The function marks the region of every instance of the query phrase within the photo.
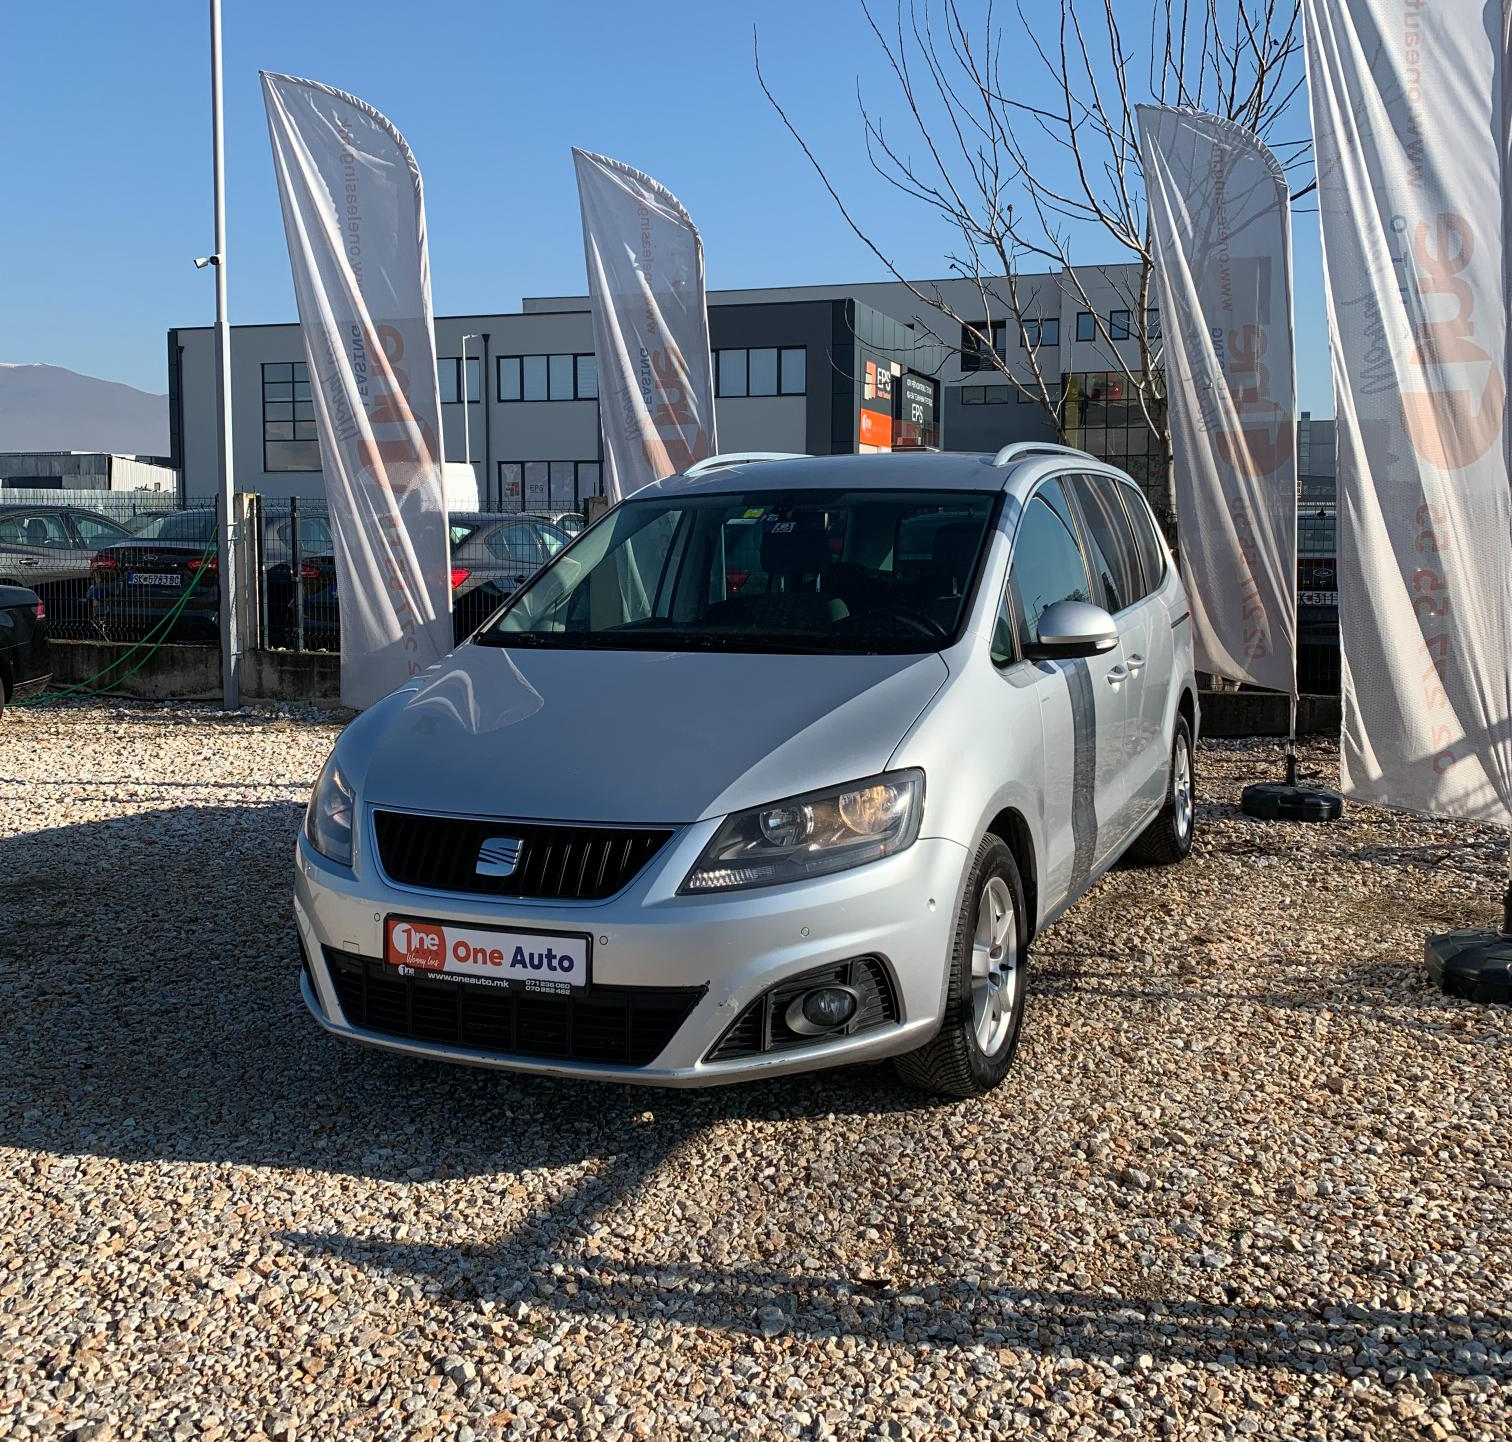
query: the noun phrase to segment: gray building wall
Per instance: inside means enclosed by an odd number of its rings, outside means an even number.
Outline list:
[[[715,400],[720,449],[795,450],[820,454],[856,449],[864,360],[869,355],[938,381],[940,444],[950,450],[991,451],[1015,439],[1053,439],[1054,424],[1039,406],[1024,403],[997,369],[970,370],[956,353],[961,329],[898,282],[812,286],[710,292],[711,343],[715,349],[805,346],[807,353],[806,395]],[[499,401],[497,359],[506,355],[592,354],[593,342],[588,300],[582,296],[527,298],[519,313],[439,317],[435,323],[438,359],[461,357],[463,335],[470,335],[468,354],[480,362],[481,399],[466,405],[470,449],[481,497],[498,496],[500,462],[601,461],[597,401]],[[276,496],[320,496],[324,485],[320,473],[266,471],[262,439],[262,364],[305,358],[297,324],[235,326],[232,331],[233,444],[236,487]],[[1130,309],[1134,267],[1083,268],[1078,274],[1085,297],[1062,275],[1021,276],[1017,292],[1028,310],[1059,325],[1055,343],[1042,343],[1037,353],[1042,370],[1057,385],[1061,373],[1105,370],[1118,363],[1104,340],[1076,342],[1076,315],[1086,307]],[[216,491],[215,397],[212,331],[202,327],[169,331],[170,428],[185,495],[202,499]],[[939,293],[964,315],[1000,321],[1007,313],[1003,281],[986,296],[969,280],[947,279],[918,285],[925,297]],[[464,460],[463,402],[442,404],[443,454],[450,463]],[[1014,327],[1003,343],[1009,371],[1027,383],[1031,360]],[[1133,339],[1116,348],[1132,361],[1138,346]]]

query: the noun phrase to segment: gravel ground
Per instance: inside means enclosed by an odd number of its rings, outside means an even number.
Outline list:
[[[404,1061],[326,1040],[300,1006],[288,891],[299,804],[337,730],[328,718],[95,703],[6,715],[0,767],[0,1438],[27,1438],[942,1437],[957,1435],[1507,1439],[1512,1424],[1512,1011],[1447,1000],[1429,987],[1418,960],[1423,932],[1488,920],[1504,865],[1494,832],[1355,809],[1333,828],[1255,824],[1237,814],[1238,787],[1279,764],[1273,744],[1205,746],[1198,852],[1175,872],[1117,872],[1040,941],[1021,1058],[1005,1086],[982,1102],[926,1109],[878,1067],[691,1095],[511,1078]],[[1321,745],[1306,753],[1315,774],[1333,766]]]

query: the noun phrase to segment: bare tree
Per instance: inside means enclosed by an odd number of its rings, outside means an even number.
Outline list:
[[[756,50],[757,80],[856,235],[921,305],[916,330],[979,367],[997,370],[1021,396],[1037,404],[1063,438],[1073,396],[1063,384],[1058,347],[1045,343],[1041,320],[1061,313],[1059,287],[1053,311],[1041,310],[1040,286],[1025,283],[1031,271],[1053,271],[1091,322],[1098,353],[1160,445],[1161,478],[1150,497],[1169,519],[1173,514],[1161,340],[1149,323],[1153,261],[1134,107],[1145,100],[1202,109],[1238,123],[1270,141],[1289,168],[1309,165],[1308,141],[1276,142],[1273,132],[1290,115],[1301,84],[1299,0],[1154,0],[1149,35],[1130,45],[1112,0],[1032,0],[1034,20],[1020,0],[1006,36],[992,0],[900,0],[884,26],[876,0],[857,0],[896,90],[903,122],[899,134],[857,88],[870,165],[892,190],[937,213],[952,237],[944,263],[970,299],[904,275],[885,241],[869,232],[768,85]],[[1121,336],[1093,294],[1111,281],[1133,321]],[[1075,243],[1111,251],[1117,270],[1075,263]],[[1030,98],[1018,81],[1024,74],[1049,73],[1048,96]],[[1008,352],[1023,354],[1025,366],[1011,366]]]

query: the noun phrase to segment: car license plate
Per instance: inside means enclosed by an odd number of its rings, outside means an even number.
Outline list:
[[[171,573],[148,573],[128,572],[126,578],[129,585],[176,587],[181,587],[183,580],[182,575]]]
[[[514,990],[566,993],[585,989],[589,979],[590,939],[587,935],[529,931],[467,925],[405,916],[388,916],[385,923],[385,961],[406,975],[420,978],[464,980]]]
[[[1304,606],[1321,607],[1336,607],[1338,603],[1338,593],[1334,591],[1301,591],[1298,598],[1300,604]]]

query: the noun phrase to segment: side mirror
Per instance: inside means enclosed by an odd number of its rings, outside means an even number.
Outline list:
[[[1083,658],[1104,654],[1114,649],[1119,641],[1117,626],[1112,616],[1102,607],[1074,600],[1062,600],[1047,607],[1039,618],[1035,642],[1025,649],[1026,656],[1033,660],[1049,660]]]

